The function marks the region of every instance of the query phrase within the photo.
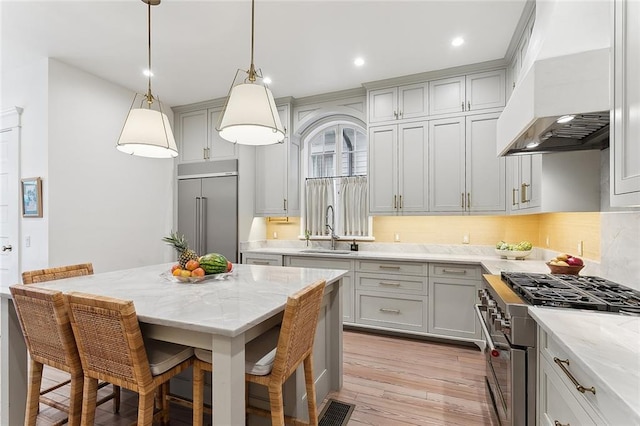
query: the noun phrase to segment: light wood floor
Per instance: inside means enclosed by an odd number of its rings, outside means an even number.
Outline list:
[[[344,382],[342,391],[333,393],[329,397],[357,405],[348,425],[390,425],[492,425],[489,405],[486,400],[484,386],[484,356],[477,348],[444,343],[431,342],[350,331],[344,331]],[[96,425],[128,425],[136,419],[137,395],[123,390],[120,414],[112,414],[110,401],[99,407],[96,416]],[[172,404],[171,411],[171,426],[191,425],[191,411]],[[42,404],[37,425],[49,425],[64,415],[55,410]],[[60,373],[45,367],[44,385],[60,378]],[[62,388],[58,396],[63,399],[67,388]]]

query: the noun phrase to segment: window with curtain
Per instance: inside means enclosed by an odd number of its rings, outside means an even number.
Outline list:
[[[307,178],[305,182],[305,206],[304,219],[305,229],[313,236],[326,235],[326,213],[329,205],[333,206],[335,217],[334,230],[339,237],[361,237],[369,235],[369,222],[367,214],[368,199],[367,190],[367,151],[368,145],[366,132],[359,126],[351,124],[328,124],[312,131],[305,142],[308,154]]]

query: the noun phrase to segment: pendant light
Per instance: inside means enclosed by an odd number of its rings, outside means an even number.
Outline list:
[[[264,81],[261,71],[256,69],[254,63],[254,32],[255,0],[252,0],[251,25],[251,62],[248,71],[238,69],[231,86],[224,109],[219,121],[217,128],[221,137],[231,142],[248,145],[267,145],[282,142],[285,136],[284,130],[280,120],[272,93]]]
[[[117,144],[117,149],[125,153],[138,156],[156,158],[172,158],[178,155],[177,147],[167,115],[162,111],[162,107],[159,99],[153,96],[151,89],[151,7],[160,4],[161,0],[142,0],[148,7],[148,88],[146,94],[135,94],[128,114]],[[157,105],[157,109],[153,108],[155,100]]]

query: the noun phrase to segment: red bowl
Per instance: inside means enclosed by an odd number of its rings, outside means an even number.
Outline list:
[[[550,270],[552,274],[559,274],[578,275],[580,271],[584,268],[584,265],[576,266],[551,265],[548,261],[546,264]]]

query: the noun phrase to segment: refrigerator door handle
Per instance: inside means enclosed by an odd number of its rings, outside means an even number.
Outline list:
[[[196,250],[199,250],[200,240],[200,233],[201,211],[201,198],[199,197],[195,197],[195,237],[196,241],[194,242],[194,246]]]
[[[201,197],[200,210],[200,224],[199,237],[200,239],[199,254],[202,255],[206,254],[207,250],[206,244],[207,240],[206,235],[206,209],[207,197]]]

